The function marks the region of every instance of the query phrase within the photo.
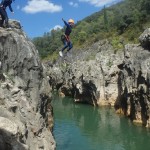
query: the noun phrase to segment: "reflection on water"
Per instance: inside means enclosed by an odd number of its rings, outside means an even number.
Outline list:
[[[53,95],[53,100],[52,104],[54,108],[54,122],[55,120],[54,129],[54,136],[57,143],[57,150],[150,150],[150,131],[144,128],[135,126],[126,118],[122,116],[119,116],[115,113],[113,108],[104,107],[100,108],[96,108],[92,106],[83,104],[74,104],[72,99],[68,98],[61,98],[56,95]]]

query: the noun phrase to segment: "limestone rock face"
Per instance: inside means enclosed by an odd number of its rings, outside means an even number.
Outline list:
[[[116,100],[118,95],[117,84],[117,80],[119,68],[116,66],[123,62],[122,61],[123,57],[123,52],[119,51],[115,54],[112,46],[107,40],[103,40],[96,43],[83,52],[76,56],[73,56],[73,60],[71,64],[71,65],[62,66],[63,63],[60,65],[53,66],[51,69],[49,66],[50,73],[49,73],[51,81],[50,83],[55,83],[56,87],[58,87],[62,94],[63,93],[68,96],[72,96],[76,102],[88,103],[94,105],[114,105],[115,101]],[[57,78],[58,79],[54,81],[54,77],[55,79]],[[58,70],[60,71],[55,71],[53,70]],[[57,85],[59,84],[60,86]]]
[[[118,74],[118,89],[119,93],[118,98],[116,102],[116,108],[120,108],[122,109],[124,114],[128,116],[135,122],[137,122],[150,127],[149,121],[150,113],[149,108],[150,110],[150,52],[139,45],[126,45],[125,48],[125,56],[123,62],[119,66],[120,70]]]
[[[35,47],[23,31],[19,22],[11,20],[13,21],[10,21],[11,29],[0,28],[0,134],[0,149],[2,150],[9,149],[24,150],[22,149],[35,150],[41,149],[46,150],[51,150],[55,149],[55,142],[51,133],[53,123],[52,110],[50,103],[51,99],[50,95],[51,91],[45,72],[44,68],[41,63],[38,53]]]
[[[140,35],[139,40],[141,44],[144,48],[146,48],[150,50],[150,28],[147,29]]]
[[[123,49],[116,50],[112,47],[111,43],[106,40],[100,41],[96,43],[90,47],[84,50],[78,54],[71,57],[71,64],[67,63],[59,62],[49,68],[50,84],[53,84],[53,88],[57,88],[59,91],[65,95],[73,97],[75,102],[79,102],[88,103],[94,105],[108,105],[115,106],[116,111],[123,114],[128,116],[135,122],[140,123],[145,126],[150,126],[150,76],[150,53],[149,49],[150,45],[149,34],[150,29],[146,29],[143,33],[139,38],[140,42],[139,44],[129,44],[125,45]],[[53,71],[58,70],[60,71]]]

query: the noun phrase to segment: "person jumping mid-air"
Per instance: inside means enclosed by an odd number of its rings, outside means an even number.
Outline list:
[[[2,1],[0,4],[0,14],[2,19],[1,22],[1,26],[4,27],[4,22],[5,20],[5,24],[6,28],[9,28],[8,20],[8,16],[6,10],[6,9],[8,6],[10,10],[13,14],[14,13],[12,7],[11,8],[12,0],[3,0]],[[14,1],[16,0],[13,0]]]
[[[68,52],[73,46],[71,40],[70,42],[70,37],[69,36],[72,31],[72,29],[74,25],[74,20],[73,19],[69,19],[68,22],[68,23],[62,18],[63,21],[66,27],[65,34],[61,36],[61,39],[64,45],[64,46],[59,53],[60,56],[63,57],[63,51],[67,48],[68,48],[67,51]]]

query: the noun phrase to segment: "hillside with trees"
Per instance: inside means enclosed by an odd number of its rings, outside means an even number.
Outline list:
[[[72,32],[71,37],[74,47],[76,50],[83,47],[90,45],[95,42],[99,40],[106,39],[106,38],[111,42],[113,46],[117,48],[121,48],[124,44],[132,42],[133,43],[137,43],[139,35],[148,27],[150,26],[150,1],[148,0],[125,0],[117,4],[107,8],[105,6],[102,10],[91,15],[82,20],[77,22]],[[37,37],[33,39],[33,42],[36,46],[42,59],[48,58],[53,60],[57,58],[58,54],[58,50],[63,46],[61,42],[60,38],[63,33],[64,29],[60,29],[56,30],[53,30],[50,32],[44,34],[43,37]]]

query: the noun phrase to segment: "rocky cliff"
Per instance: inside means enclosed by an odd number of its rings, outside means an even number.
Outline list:
[[[61,59],[54,65],[48,66],[48,74],[50,78],[49,82],[51,86],[55,89],[59,90],[60,94],[64,96],[69,96],[73,97],[75,102],[79,102],[88,103],[97,106],[106,105],[115,106],[116,112],[121,113],[130,117],[130,119],[141,124],[148,127],[149,126],[150,89],[150,29],[147,29],[139,38],[140,44],[129,44],[125,45],[123,49],[118,50],[114,49],[110,42],[106,40],[100,41],[96,43],[89,48],[83,51],[76,55],[72,55],[65,58],[67,60]]]
[[[52,110],[50,103],[51,99],[50,97],[51,89],[46,78],[44,68],[41,63],[39,57],[38,52],[35,47],[27,37],[23,31],[19,22],[15,21],[10,22],[12,28],[10,29],[0,28],[0,150],[37,150],[41,149],[46,150],[51,150],[55,149],[55,142],[51,133],[52,125],[53,125]]]

